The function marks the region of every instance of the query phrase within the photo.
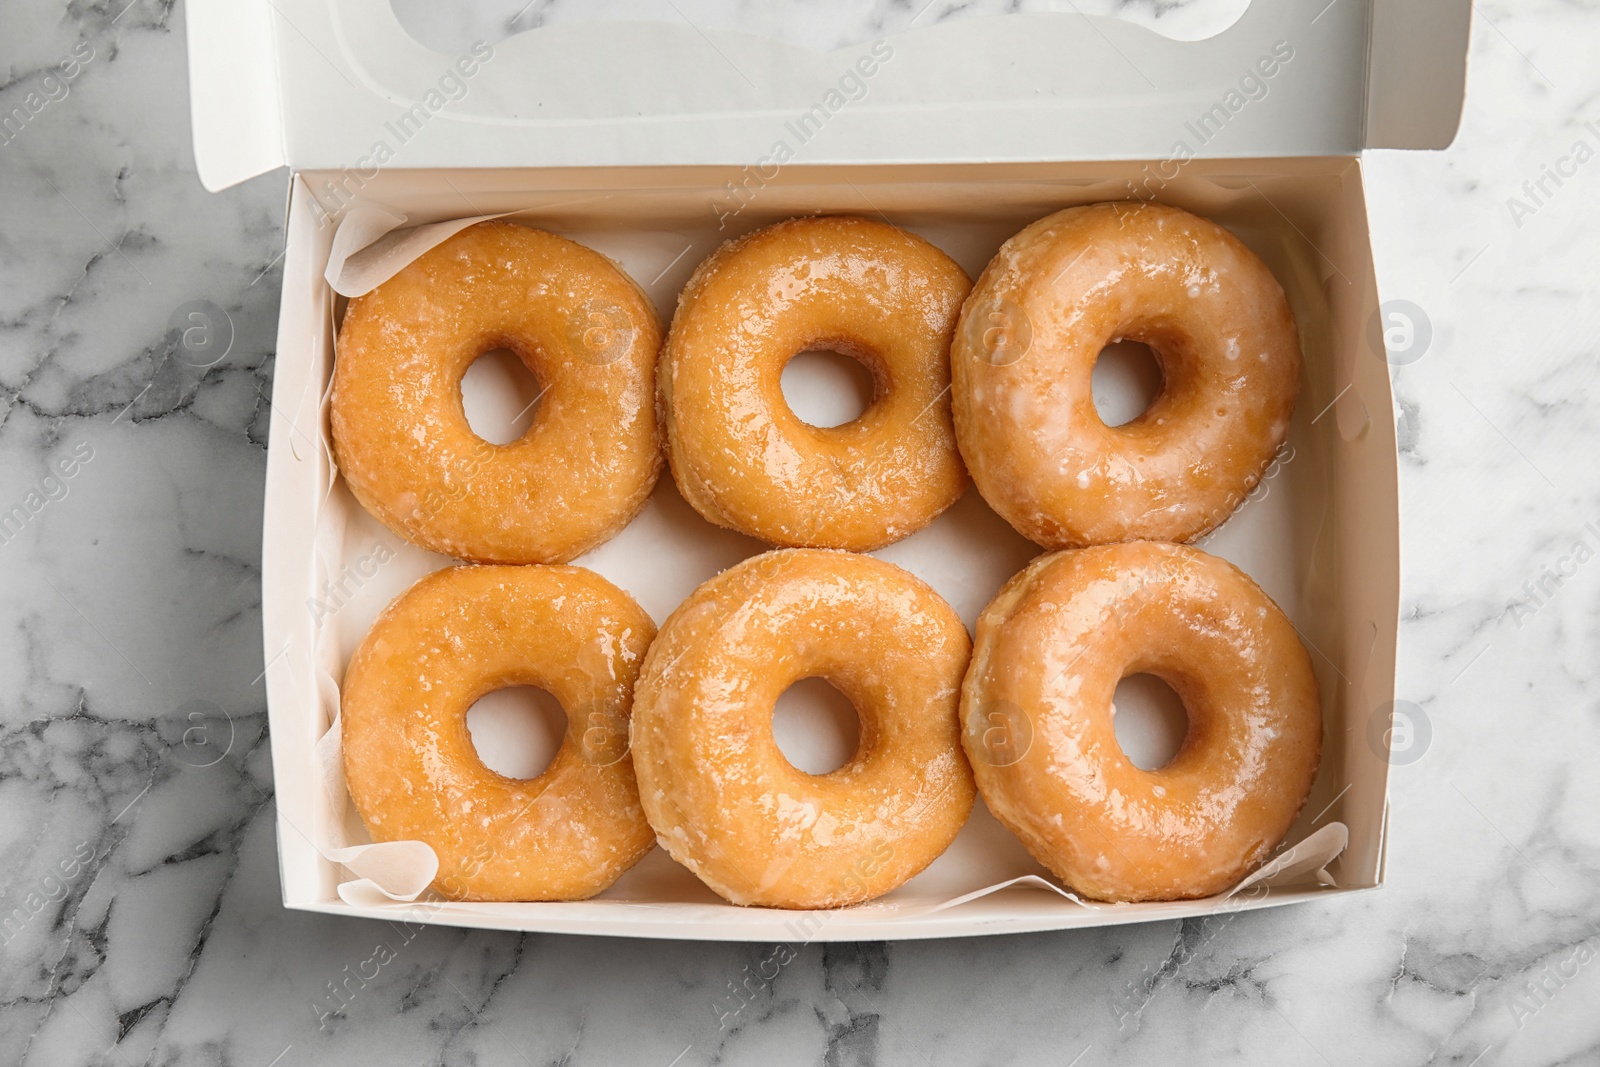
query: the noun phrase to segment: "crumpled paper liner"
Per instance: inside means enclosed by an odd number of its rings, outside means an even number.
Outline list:
[[[423,254],[470,226],[505,216],[497,213],[403,228],[408,216],[376,204],[362,203],[351,207],[336,230],[324,277],[335,292],[347,297],[358,297],[375,289]]]

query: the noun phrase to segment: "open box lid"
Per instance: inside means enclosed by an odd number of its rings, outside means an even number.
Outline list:
[[[1345,155],[1370,147],[1427,148],[1447,146],[1459,125],[1471,0],[1255,0],[1231,27],[1205,41],[1179,42],[1118,19],[1065,12],[987,16],[914,28],[877,43],[820,52],[747,34],[696,28],[688,22],[587,22],[538,28],[459,56],[433,52],[406,33],[387,0],[192,0],[186,9],[193,130],[199,175],[215,191],[280,166],[306,169],[717,164],[960,162]]]

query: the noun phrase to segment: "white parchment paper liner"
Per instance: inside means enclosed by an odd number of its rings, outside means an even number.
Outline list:
[[[337,893],[347,905],[368,907],[416,902],[437,875],[438,861],[431,847],[420,841],[372,843],[354,813],[344,776],[340,733],[339,688],[342,666],[337,617],[316,626],[314,657],[319,691],[330,724],[317,743],[316,752],[330,817],[320,821],[316,842],[318,853],[357,876],[339,883]],[[352,206],[337,229],[324,277],[335,292],[352,298],[371,291],[424,253],[472,224],[517,213],[483,215],[406,228],[407,216],[377,205]],[[1336,821],[1318,829],[1278,853],[1227,891],[1200,903],[1222,904],[1253,888],[1304,884],[1312,871],[1321,885],[1335,885],[1326,868],[1347,847],[1348,830]],[[937,901],[895,899],[901,892],[830,914],[910,916],[935,914],[1013,888],[1044,889],[1075,905],[1092,910],[1138,906],[1088,901],[1038,874],[1023,874]],[[328,488],[317,514],[313,541],[321,575],[341,573],[345,529],[344,510],[329,505],[340,488],[327,433],[330,389],[321,397],[319,446],[328,466]],[[449,909],[487,914],[528,904],[449,902]],[[606,903],[619,908],[662,908],[676,905],[620,900]],[[440,906],[424,900],[416,905],[424,909]]]

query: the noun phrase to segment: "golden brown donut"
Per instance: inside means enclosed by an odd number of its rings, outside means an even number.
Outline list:
[[[1174,900],[1209,896],[1227,889],[1265,859],[1297,818],[1317,773],[1322,731],[1318,686],[1309,659],[1290,620],[1251,580],[1231,564],[1190,547],[1152,542],[1131,542],[1044,555],[1008,582],[979,618],[974,654],[962,692],[963,740],[986,804],[1042,864],[1083,897],[1113,901]],[[1173,760],[1159,770],[1143,771],[1127,759],[1114,736],[1112,697],[1120,679],[1145,671],[1164,679],[1181,698],[1189,716],[1188,735]]]
[[[504,563],[554,563],[572,559],[617,533],[643,506],[661,470],[661,450],[653,399],[654,361],[662,339],[657,314],[647,298],[617,266],[595,251],[548,233],[496,220],[474,225],[427,252],[375,290],[351,302],[340,330],[333,382],[331,421],[337,466],[359,502],[388,527],[421,547],[467,560]],[[507,445],[492,444],[472,432],[462,406],[460,382],[468,367],[484,352],[503,347],[516,352],[544,390],[530,429]]]
[[[636,693],[632,738],[641,802],[661,845],[717,893],[736,904],[805,909],[855,904],[888,892],[919,872],[946,849],[966,820],[975,796],[971,774],[960,748],[956,700],[969,649],[968,635],[954,612],[933,590],[904,570],[871,557],[821,550],[783,550],[748,559],[703,584],[668,619],[647,657]],[[852,701],[861,717],[860,749],[849,763],[826,775],[809,775],[789,764],[775,743],[771,725],[775,702],[785,689],[804,677],[824,677]]]
[[[1179,209],[1158,204],[1106,203],[1062,210],[1032,224],[1006,242],[982,274],[964,307],[952,349],[954,419],[965,462],[985,500],[1023,535],[1051,549],[1135,539],[1190,541],[1222,523],[1255,486],[1287,434],[1298,388],[1301,355],[1294,321],[1281,287],[1263,262],[1226,229]],[[1157,355],[1164,384],[1147,411],[1126,424],[1109,428],[1095,411],[1091,375],[1102,348],[1121,338],[1144,342]]]
[[[640,808],[627,742],[633,683],[655,629],[649,617],[626,593],[590,571],[572,567],[447,567],[422,579],[385,609],[351,660],[342,691],[342,745],[348,789],[374,841],[419,840],[432,846],[440,863],[434,889],[454,899],[493,901],[577,900],[603,891],[650,850],[654,838]],[[547,769],[533,780],[511,779],[489,769],[477,755],[466,724],[466,713],[480,696],[513,685],[534,685],[554,695],[568,715],[567,735]]]
[[[958,499],[966,483],[949,415],[949,344],[954,321],[971,282],[957,264],[928,242],[888,224],[852,217],[811,217],[776,224],[725,245],[699,266],[682,294],[659,362],[658,391],[673,476],[682,495],[706,520],[776,545],[871,550],[902,538],[926,525]],[[860,418],[826,429],[804,423],[791,411],[781,391],[780,374],[792,356],[816,347],[852,355],[869,368],[876,384],[874,400]]]

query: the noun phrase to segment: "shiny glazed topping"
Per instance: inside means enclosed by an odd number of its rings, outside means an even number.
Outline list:
[[[653,847],[653,836],[641,810],[627,744],[633,684],[655,627],[629,595],[586,569],[560,566],[447,567],[422,579],[383,612],[351,660],[342,691],[342,744],[348,788],[374,841],[421,840],[432,846],[440,862],[434,888],[450,898],[487,901],[577,900],[604,890]],[[534,685],[554,695],[568,715],[568,733],[547,770],[532,780],[510,779],[491,770],[479,759],[466,724],[466,713],[479,696],[510,685]]]
[[[635,284],[605,256],[563,238],[503,221],[472,226],[431,250],[368,295],[352,300],[339,333],[330,417],[338,468],[359,501],[386,526],[426,549],[478,562],[551,563],[569,560],[618,533],[645,504],[663,463],[653,400],[653,373],[662,333],[655,309]],[[459,384],[468,367],[483,353],[501,346],[516,352],[543,389],[531,426],[521,438],[500,446],[473,433],[463,409]]]
[[[658,388],[673,474],[681,493],[705,519],[775,545],[868,550],[893,542],[926,525],[958,499],[966,483],[950,419],[948,354],[952,327],[970,284],[964,272],[932,244],[888,224],[852,217],[814,217],[779,223],[726,245],[699,267],[682,294],[660,362]],[[803,423],[788,406],[781,391],[780,372],[793,355],[817,347],[857,357],[874,374],[875,400],[859,418],[840,426],[823,428]]]
[[[804,909],[843,906],[880,896],[914,876],[946,849],[968,817],[974,796],[971,772],[960,749],[956,714],[960,681],[970,648],[966,631],[950,607],[930,588],[904,570],[870,557],[820,550],[787,550],[751,558],[705,583],[671,615],[650,651],[637,688],[632,738],[641,802],[661,845],[716,892],[736,904]],[[826,775],[807,775],[787,762],[772,736],[772,715],[779,694],[804,677],[824,677],[853,702],[861,718],[860,749],[849,763]]]
[[[1051,549],[1135,539],[1189,541],[1221,524],[1255,486],[1287,435],[1299,382],[1301,355],[1295,324],[1281,287],[1263,262],[1224,228],[1177,208],[1155,204],[1106,203],[1063,210],[1030,225],[1008,241],[986,268],[965,304],[952,347],[954,419],[965,462],[985,500],[1023,535]],[[1159,394],[1144,414],[1118,427],[1108,427],[1094,409],[1091,374],[1104,346],[1121,339],[1143,342],[1155,353],[1165,381]]]
[[[1149,542],[1129,542],[1044,555],[1007,583],[979,619],[976,644],[962,692],[963,739],[981,792],[991,811],[1065,884],[1086,897],[1115,901],[1170,900],[1210,896],[1228,888],[1266,858],[1297,818],[1318,770],[1322,729],[1318,688],[1308,656],[1288,618],[1248,577],[1225,561],[1189,547]],[[1112,696],[1121,678],[1143,671],[1161,677],[1181,696],[1190,721],[1186,740],[1171,762],[1156,771],[1141,770],[1127,759],[1114,735]]]

